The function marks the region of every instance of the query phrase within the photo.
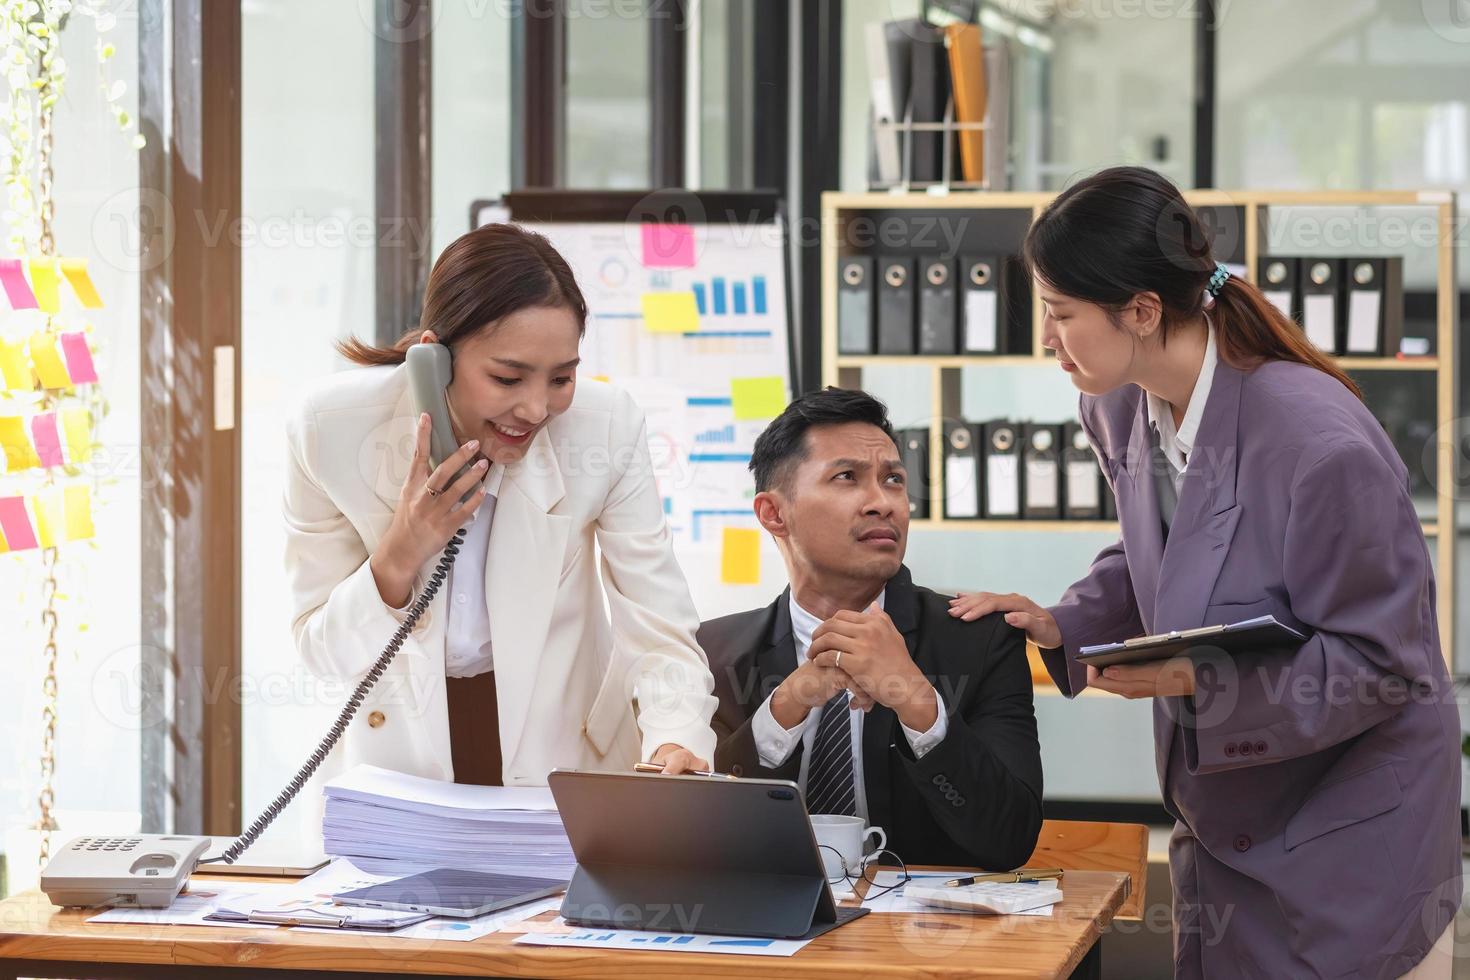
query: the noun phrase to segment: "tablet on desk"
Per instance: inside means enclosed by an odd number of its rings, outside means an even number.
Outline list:
[[[1132,664],[1167,659],[1197,650],[1218,650],[1233,654],[1255,651],[1294,650],[1308,638],[1296,630],[1279,622],[1271,614],[1235,623],[1138,637],[1118,643],[1083,646],[1076,657],[1077,662],[1100,668],[1117,664]]]
[[[433,870],[334,895],[333,902],[337,904],[430,913],[443,916],[467,918],[512,907],[560,893],[566,888],[567,881],[503,875],[445,868]]]

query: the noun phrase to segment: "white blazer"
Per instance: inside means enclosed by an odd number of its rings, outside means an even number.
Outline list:
[[[711,761],[714,757],[712,676],[694,634],[700,622],[675,555],[650,464],[643,413],[624,391],[579,378],[573,405],[536,435],[523,460],[506,467],[495,509],[486,562],[486,594],[495,662],[505,785],[544,785],[552,767],[627,770],[663,743],[674,742]],[[366,674],[402,621],[379,596],[367,559],[390,525],[412,456],[415,418],[404,367],[358,368],[335,374],[308,395],[288,427],[290,455],[284,503],[294,642],[307,670],[321,678],[354,684]],[[366,763],[436,779],[453,780],[445,687],[446,587],[440,590],[388,669],[367,696],[324,770]],[[415,597],[440,559],[436,554],[415,579]]]

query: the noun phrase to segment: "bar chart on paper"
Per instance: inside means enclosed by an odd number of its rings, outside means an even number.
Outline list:
[[[528,933],[517,938],[516,944],[604,949],[639,950],[678,952],[702,952],[770,956],[791,956],[811,940],[788,940],[703,934],[662,933],[654,931],[582,929],[569,928],[564,932],[544,932]]]

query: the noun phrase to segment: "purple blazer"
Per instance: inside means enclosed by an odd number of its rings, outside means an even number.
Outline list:
[[[1164,804],[1177,821],[1170,849],[1178,977],[1398,977],[1419,961],[1448,925],[1461,896],[1459,720],[1437,630],[1434,576],[1402,461],[1372,414],[1333,377],[1304,365],[1276,360],[1245,372],[1219,362],[1167,539],[1160,519],[1145,395],[1134,385],[1080,400],[1080,417],[1118,498],[1121,535],[1052,609],[1064,647],[1042,653],[1053,679],[1069,698],[1086,686],[1086,670],[1073,659],[1079,647],[1149,633],[1231,622],[1269,613],[1311,637],[1296,653],[1212,659],[1198,667],[1195,696],[1154,699],[1156,758]]]

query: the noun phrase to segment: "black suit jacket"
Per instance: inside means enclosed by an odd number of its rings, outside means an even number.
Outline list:
[[[1006,869],[1022,866],[1035,848],[1042,818],[1042,772],[1024,635],[995,614],[967,623],[948,615],[948,598],[914,585],[905,566],[887,584],[885,610],[904,637],[911,656],[942,697],[949,722],[945,739],[916,760],[893,710],[876,704],[864,720],[862,731],[864,778],[870,822],[885,829],[890,848],[907,863]],[[797,666],[787,590],[772,606],[705,622],[697,637],[709,660],[719,704],[713,723],[718,737],[715,769],[738,775],[797,780],[803,748],[799,743],[784,765],[770,770],[760,763],[750,723],[758,707]]]

